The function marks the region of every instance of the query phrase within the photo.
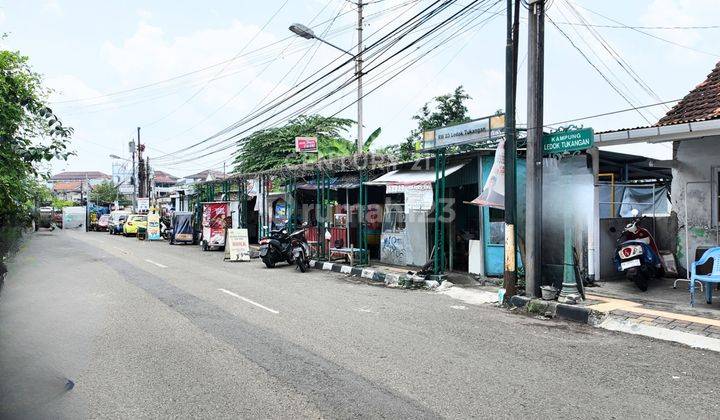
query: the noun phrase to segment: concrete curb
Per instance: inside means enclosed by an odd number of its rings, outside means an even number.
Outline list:
[[[386,273],[370,268],[353,267],[348,265],[314,260],[310,260],[310,267],[313,268],[349,275],[355,277],[363,278],[373,283],[382,284],[388,287],[400,287],[401,281],[407,280],[406,275],[390,273]],[[429,280],[424,280],[424,286],[430,289],[434,289],[438,286],[437,282]]]
[[[586,324],[596,325],[604,318],[605,314],[581,305],[573,305],[565,304],[554,301],[548,301],[521,296],[516,295],[510,298],[510,304],[518,308],[520,308],[530,313],[534,313],[543,315],[547,314],[554,318]]]
[[[320,269],[326,271],[330,271],[338,273],[347,274],[356,277],[360,277],[375,282],[388,284],[388,281],[396,283],[399,281],[399,275],[389,274],[384,273],[368,268],[364,268],[354,267],[342,264],[312,260],[310,260],[310,268]]]

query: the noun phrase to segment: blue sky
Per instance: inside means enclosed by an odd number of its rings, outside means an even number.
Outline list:
[[[24,52],[53,89],[53,107],[64,122],[77,130],[72,146],[79,154],[66,163],[54,163],[53,170],[101,170],[110,173],[110,154],[127,155],[127,143],[140,125],[152,160],[197,142],[242,118],[266,97],[274,97],[338,57],[339,52],[317,42],[289,36],[288,26],[295,22],[316,25],[314,29],[345,49],[356,45],[353,6],[345,0],[294,0],[187,2],[167,1],[135,1],[113,2],[54,0],[0,1],[0,29],[8,34],[2,46]],[[619,25],[601,16],[632,26],[700,26],[720,23],[720,11],[715,0],[638,0],[628,1],[552,0],[548,14],[635,106],[680,98],[703,79],[720,58],[720,29],[639,29],[595,27],[597,38],[585,27],[568,24],[581,22],[571,7],[593,25]],[[365,98],[365,132],[382,127],[379,145],[401,142],[413,126],[412,115],[429,99],[462,84],[473,98],[468,107],[475,118],[490,114],[504,107],[504,20],[500,14],[486,24],[456,36],[426,55],[413,67]],[[546,43],[545,123],[549,123],[622,109],[630,106],[548,21]],[[366,35],[379,31],[365,46],[432,1],[384,0],[366,6]],[[205,145],[181,154],[157,159],[157,168],[181,176],[209,167],[220,168],[231,161],[232,148],[201,158],[197,156],[216,150]],[[660,106],[640,116],[636,111],[579,122],[599,130],[646,125],[664,113]],[[521,40],[518,110],[518,121],[525,122],[526,28],[523,21]],[[349,105],[340,115],[355,119],[354,98],[349,87],[348,96],[320,111],[329,115]],[[669,147],[634,145],[624,150],[668,157]],[[140,87],[222,62],[204,71],[157,85]],[[482,16],[491,17],[502,11],[503,1]],[[460,0],[444,16],[466,4],[471,0]],[[634,71],[632,78],[615,60]],[[111,96],[102,95],[129,89],[135,90]],[[347,138],[354,138],[355,129],[351,129]]]

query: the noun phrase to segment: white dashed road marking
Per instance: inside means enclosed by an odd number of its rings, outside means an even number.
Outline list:
[[[269,308],[263,305],[246,298],[228,290],[220,288],[221,289],[217,289],[222,292],[237,298],[251,304],[261,308],[274,314],[279,314],[279,311]]]
[[[128,253],[125,249],[115,246],[114,247],[114,248],[124,253],[124,254],[128,254]]]
[[[157,266],[161,268],[168,268],[168,267],[164,265],[153,261],[148,259],[145,259],[145,261],[152,264]]]

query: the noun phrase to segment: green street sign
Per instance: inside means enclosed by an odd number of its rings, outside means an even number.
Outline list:
[[[585,150],[593,146],[594,140],[594,132],[592,128],[582,128],[582,129],[562,131],[558,131],[543,135],[543,152],[546,154],[557,154],[567,152]]]

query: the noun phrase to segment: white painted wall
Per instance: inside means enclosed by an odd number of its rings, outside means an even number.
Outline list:
[[[720,135],[696,139],[687,140],[676,143],[677,150],[675,154],[676,166],[673,170],[673,177],[671,190],[673,211],[678,215],[678,237],[676,253],[679,265],[687,269],[687,261],[693,262],[696,248],[700,246],[717,246],[717,198],[718,194],[717,171],[720,167]],[[683,226],[687,226],[689,259],[686,253],[686,232]]]

